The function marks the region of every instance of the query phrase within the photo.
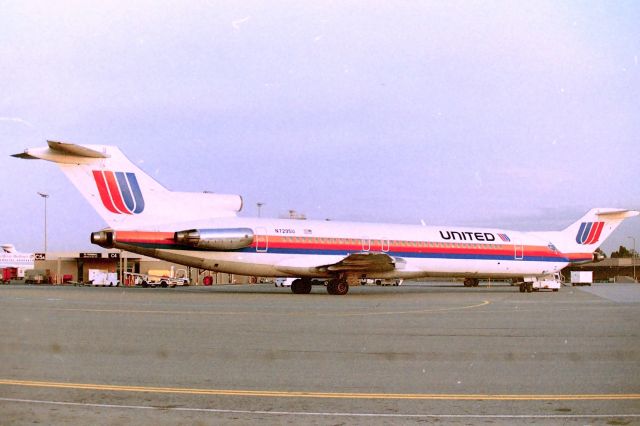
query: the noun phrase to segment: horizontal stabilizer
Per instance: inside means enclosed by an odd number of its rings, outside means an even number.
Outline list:
[[[74,144],[52,141],[47,141],[49,147],[41,148],[28,148],[22,153],[11,155],[14,157],[22,159],[41,159],[61,164],[85,164],[92,163],[98,160],[106,159],[111,157],[107,152],[107,148],[102,146],[102,151],[97,150],[92,148],[101,148],[98,146],[91,147]]]
[[[596,213],[597,216],[603,219],[620,220],[632,217],[637,216],[640,212],[632,210],[620,209],[604,209]]]
[[[110,157],[104,152],[101,152],[82,146],[75,144],[61,142],[51,141],[47,141],[48,145],[51,150],[59,152],[63,154],[79,157],[94,158],[106,158]]]

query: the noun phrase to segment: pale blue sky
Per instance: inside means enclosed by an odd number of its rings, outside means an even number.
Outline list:
[[[264,201],[263,216],[279,216],[291,209],[306,213],[309,218],[366,221],[494,226],[523,230],[562,229],[594,206],[640,208],[639,164],[640,106],[640,3],[633,1],[375,2],[319,2],[0,1],[0,168],[2,175],[0,242],[13,242],[21,251],[42,249],[43,203],[35,191],[49,192],[49,249],[54,250],[92,249],[87,235],[104,224],[52,163],[20,161],[8,156],[51,139],[79,143],[116,145],[169,189],[239,193],[245,198],[244,216],[256,215],[255,202]],[[608,252],[622,244],[631,246],[630,234],[640,240],[640,219],[625,222],[603,248]]]

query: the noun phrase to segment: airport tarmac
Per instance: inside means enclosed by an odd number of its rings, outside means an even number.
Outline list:
[[[271,424],[640,424],[640,285],[597,285],[591,288],[564,287],[558,292],[522,293],[506,284],[470,288],[448,283],[412,283],[399,287],[355,287],[345,296],[329,296],[323,287],[314,288],[311,295],[294,295],[287,289],[264,285],[197,287],[167,289],[13,286],[0,286],[0,419],[7,424],[126,424],[217,424],[229,422]]]

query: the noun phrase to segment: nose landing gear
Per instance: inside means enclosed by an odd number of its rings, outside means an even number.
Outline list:
[[[465,278],[464,282],[464,286],[467,287],[477,287],[479,284],[479,279],[475,278]]]

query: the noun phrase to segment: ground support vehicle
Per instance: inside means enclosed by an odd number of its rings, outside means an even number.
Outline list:
[[[581,286],[586,285],[590,286],[593,282],[593,271],[571,271],[571,282],[572,286]]]
[[[173,268],[170,270],[151,270],[146,274],[138,274],[128,273],[128,275],[134,276],[135,285],[139,285],[143,287],[160,287],[167,288],[165,287],[190,286],[190,281],[186,270],[182,269],[174,270]]]
[[[1,277],[2,283],[8,283],[12,280],[15,280],[19,278],[18,273],[18,268],[12,267],[7,267],[2,269],[2,272]],[[23,278],[24,276],[24,270],[22,276]]]
[[[563,279],[562,275],[558,273],[553,274],[540,277],[532,276],[534,277],[524,277],[523,281],[519,283],[519,288],[520,292],[527,292],[538,291],[544,289],[553,290],[551,291],[557,292],[562,285]]]
[[[93,286],[118,286],[119,284],[117,276],[117,273],[104,270],[94,269],[89,269],[88,274],[88,283]]]
[[[25,284],[50,284],[51,280],[50,271],[46,270],[33,269],[25,271]]]
[[[402,284],[404,280],[402,279],[370,279],[364,278],[360,280],[360,285],[374,284],[380,286],[397,286],[402,285]]]

